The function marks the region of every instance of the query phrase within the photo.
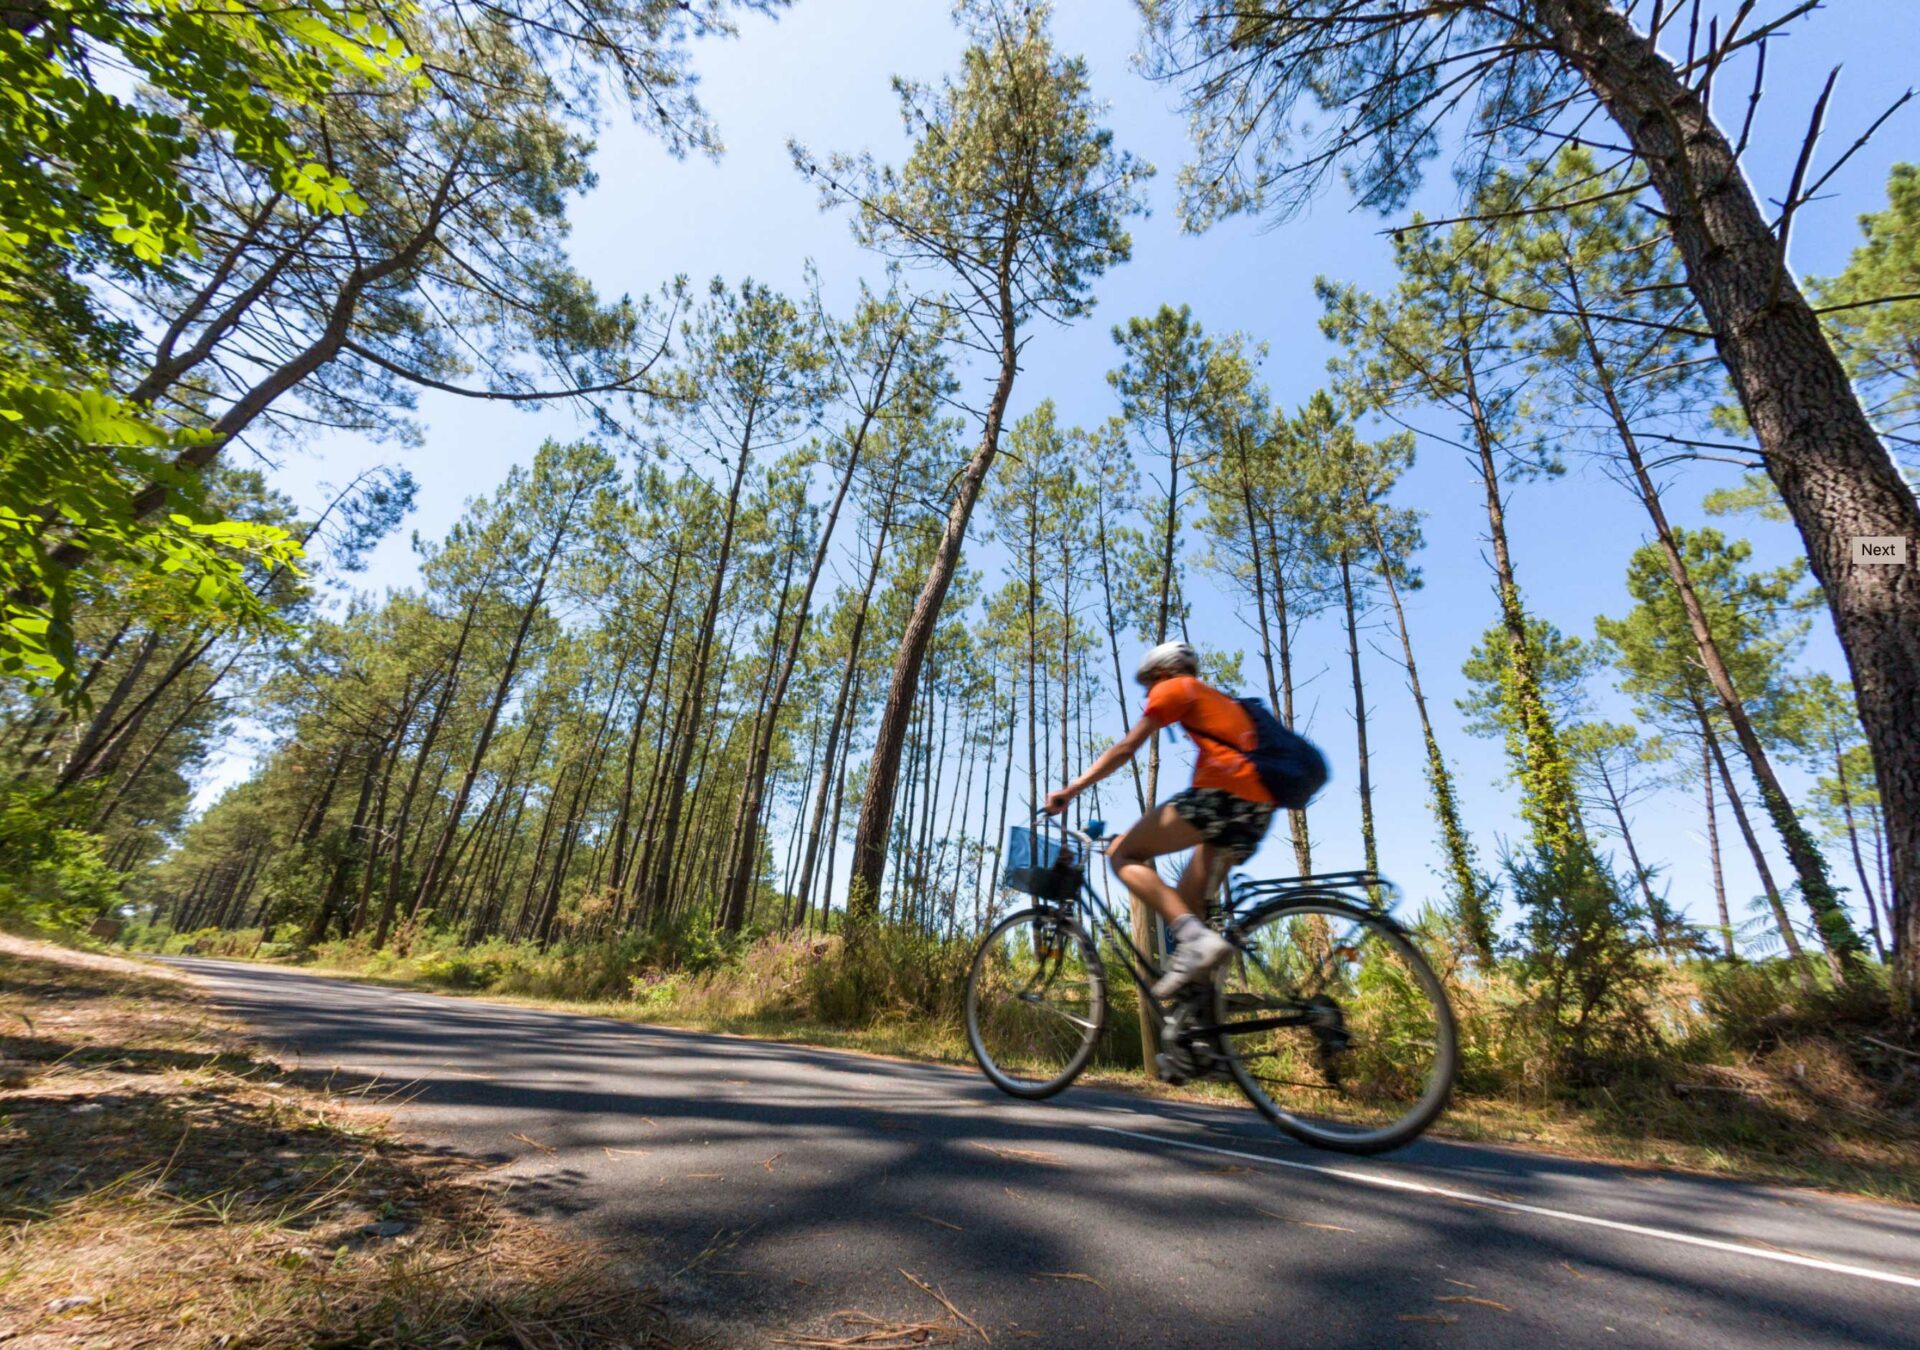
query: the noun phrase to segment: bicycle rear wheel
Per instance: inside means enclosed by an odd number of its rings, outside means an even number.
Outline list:
[[[1064,1089],[1083,1071],[1092,1056],[1104,1025],[1106,1006],[1103,969],[1094,942],[1065,908],[1038,907],[1014,913],[992,928],[977,950],[967,982],[966,1020],[969,1045],[984,1074],[1004,1092],[1027,1099],[1046,1098]]]
[[[1227,964],[1215,989],[1221,1042],[1231,1073],[1249,1099],[1283,1130],[1315,1146],[1356,1153],[1378,1153],[1410,1142],[1440,1114],[1451,1092],[1457,1063],[1455,1022],[1439,980],[1412,941],[1386,916],[1331,898],[1292,900],[1255,913],[1240,930],[1241,952]]]

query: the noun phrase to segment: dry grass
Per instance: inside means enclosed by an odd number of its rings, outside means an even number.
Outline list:
[[[1577,1098],[1528,1100],[1475,1096],[1457,1097],[1437,1133],[1470,1140],[1528,1146],[1595,1160],[1732,1176],[1920,1205],[1920,1118],[1897,1066],[1883,1074],[1870,1044],[1842,1030],[1829,1034],[1796,1036],[1725,1063],[1691,1064],[1674,1080],[1629,1078],[1582,1092]]]
[[[653,1346],[667,1342],[648,1290],[633,1284],[614,1255],[506,1213],[490,1196],[471,1160],[431,1153],[389,1135],[363,1084],[310,1082],[260,1058],[181,981],[123,962],[0,937],[0,1226],[0,1339],[8,1346]]]

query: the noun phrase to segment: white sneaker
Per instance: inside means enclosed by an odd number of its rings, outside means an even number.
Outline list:
[[[1202,927],[1198,934],[1178,943],[1169,959],[1163,975],[1151,988],[1155,1000],[1166,1001],[1188,984],[1202,981],[1234,952],[1233,946],[1210,929]]]

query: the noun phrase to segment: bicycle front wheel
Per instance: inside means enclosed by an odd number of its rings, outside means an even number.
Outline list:
[[[1455,1022],[1440,982],[1419,950],[1388,917],[1339,901],[1302,899],[1256,912],[1240,932],[1241,949],[1217,984],[1216,1005],[1221,1041],[1230,1070],[1247,1097],[1283,1130],[1316,1146],[1356,1153],[1378,1153],[1410,1142],[1440,1114],[1451,1092],[1457,1063]]]
[[[1010,915],[990,931],[974,956],[966,991],[966,1023],[970,1048],[987,1078],[1007,1094],[1030,1099],[1046,1098],[1064,1089],[1083,1071],[1092,1056],[1104,1025],[1106,1006],[1103,969],[1094,942],[1066,910],[1037,907]]]

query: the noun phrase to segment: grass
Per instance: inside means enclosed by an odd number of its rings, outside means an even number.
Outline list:
[[[1524,1017],[1516,1017],[1497,989],[1455,990],[1466,1062],[1462,1086],[1435,1135],[1635,1166],[1662,1167],[1920,1205],[1920,1056],[1881,1041],[1824,1006],[1783,1013],[1774,983],[1754,968],[1717,988],[1718,1024],[1699,1020],[1657,1056],[1640,1059],[1576,1091],[1528,1090]],[[515,967],[510,949],[495,953],[491,987],[470,988],[468,971],[424,944],[403,958],[384,952],[372,975],[353,950],[336,943],[303,969],[592,1015],[972,1068],[958,1015],[928,1011],[923,997],[898,977],[879,1000],[880,1014],[857,1024],[819,1014],[836,1001],[822,974],[834,966],[831,942],[789,938],[765,942],[702,974],[592,975],[592,985],[623,988],[622,995],[585,998],[555,992],[593,968],[557,956]],[[1158,1098],[1249,1108],[1233,1086],[1215,1081],[1173,1088],[1142,1077],[1131,1002],[1111,1008],[1103,1051],[1083,1081]],[[1700,1005],[1702,990],[1679,976],[1662,998],[1671,1010]],[[902,953],[894,965],[935,960],[933,984],[948,988],[955,974],[926,953]],[[244,956],[257,945],[258,934],[222,934],[224,950]],[[1109,987],[1125,995],[1125,982],[1110,978]]]
[[[636,1283],[622,1254],[576,1241],[504,1211],[488,1191],[479,1164],[412,1145],[386,1131],[374,1084],[315,1080],[256,1056],[235,1028],[213,1015],[188,983],[125,961],[0,936],[0,1158],[0,1341],[10,1346],[91,1345],[647,1347],[672,1343],[649,1289]]]

